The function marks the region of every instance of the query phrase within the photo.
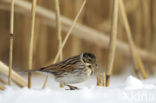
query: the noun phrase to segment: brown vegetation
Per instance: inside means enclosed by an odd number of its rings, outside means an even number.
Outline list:
[[[128,65],[134,63],[135,73],[139,76],[138,72],[141,72],[144,78],[147,78],[147,73],[151,75],[155,71],[154,67],[156,64],[156,14],[155,10],[156,0],[146,0],[142,1],[138,0],[116,0],[120,2],[118,5],[118,19],[113,16],[113,8],[116,8],[113,4],[113,0],[87,0],[86,4],[83,9],[79,18],[77,18],[77,24],[72,26],[75,16],[79,10],[82,5],[84,0],[59,0],[59,8],[57,5],[57,0],[37,0],[36,11],[35,23],[34,28],[31,29],[31,2],[25,1],[21,1],[15,0],[14,26],[12,21],[11,25],[9,24],[10,18],[10,9],[8,9],[11,4],[10,0],[1,0],[0,3],[0,60],[9,65],[9,51],[10,53],[10,68],[14,67],[13,69],[17,71],[23,71],[29,69],[34,69],[42,67],[51,64],[53,60],[55,64],[58,59],[66,58],[82,52],[89,52],[94,53],[97,57],[98,64],[100,68],[101,73],[107,71],[108,77],[113,74],[120,74],[124,69]],[[10,33],[14,34],[14,43],[9,44],[9,27],[10,29]],[[33,47],[31,51],[29,51],[29,47],[30,42]],[[10,74],[10,78],[14,79],[14,71],[11,77]],[[97,84],[100,85],[106,85],[103,80],[103,84]],[[123,1],[124,9],[121,3]],[[4,89],[2,85],[0,88]],[[34,37],[32,39],[32,33]],[[11,43],[13,39],[10,39]],[[97,79],[99,80],[100,76]],[[3,69],[0,71],[4,71]]]

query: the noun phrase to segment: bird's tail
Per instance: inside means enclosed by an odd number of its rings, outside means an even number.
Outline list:
[[[48,71],[52,72],[53,70],[52,69],[52,65],[44,67],[37,69],[24,71],[27,72],[50,72]]]

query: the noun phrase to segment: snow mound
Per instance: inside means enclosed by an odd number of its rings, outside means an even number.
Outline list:
[[[149,89],[156,88],[153,84],[143,84],[142,81],[132,76],[129,76],[125,82],[124,86],[126,87],[124,88],[128,90],[129,89]]]

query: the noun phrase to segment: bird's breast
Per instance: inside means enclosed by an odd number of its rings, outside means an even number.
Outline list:
[[[62,76],[58,77],[56,77],[56,80],[60,83],[67,84],[71,84],[78,83],[82,82],[86,80],[91,76],[92,72],[93,71],[89,68],[85,68],[81,69],[75,69],[74,71],[70,72],[66,72],[62,73]]]

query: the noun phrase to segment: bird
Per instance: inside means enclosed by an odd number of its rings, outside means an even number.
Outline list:
[[[69,87],[69,90],[75,90],[80,88],[71,85],[71,84],[80,83],[86,80],[92,75],[93,75],[96,68],[97,68],[96,59],[95,55],[94,54],[85,52],[75,56],[73,56],[57,63],[56,64],[52,64],[48,66],[41,68],[40,68],[37,70],[34,71],[45,72],[55,75],[54,76],[56,81],[60,83],[60,84],[64,84],[64,85]]]

